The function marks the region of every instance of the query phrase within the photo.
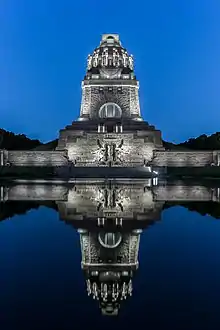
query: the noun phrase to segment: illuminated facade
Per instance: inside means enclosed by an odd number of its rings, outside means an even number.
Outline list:
[[[160,216],[164,203],[155,201],[153,191],[156,187],[157,183],[157,178],[152,179],[132,181],[133,180],[110,180],[94,182],[89,181],[75,184],[66,197],[67,201],[58,201],[57,204],[59,213],[62,220],[78,229],[80,237],[80,242],[82,259],[81,264],[84,274],[86,282],[86,288],[88,295],[98,302],[103,315],[117,315],[120,309],[120,305],[132,295],[133,287],[133,279],[139,264],[138,260],[140,237],[142,230],[160,219]]]
[[[104,34],[100,44],[89,57],[88,55],[86,74],[82,83],[82,98],[80,114],[78,121],[73,122],[71,125],[60,131],[60,135],[57,150],[66,150],[67,152],[69,161],[76,167],[143,167],[151,161],[153,156],[153,150],[163,150],[161,137],[161,133],[142,119],[139,102],[139,97],[138,93],[139,85],[134,72],[134,63],[133,56],[128,54],[125,48],[123,48],[117,34]]]

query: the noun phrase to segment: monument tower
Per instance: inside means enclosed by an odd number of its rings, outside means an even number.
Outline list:
[[[76,167],[131,167],[140,168],[151,162],[153,155],[153,150],[163,149],[160,131],[143,120],[140,110],[139,97],[138,93],[139,83],[136,78],[134,70],[134,59],[122,45],[118,34],[104,34],[99,45],[88,58],[86,74],[82,83],[82,97],[80,114],[79,119],[60,131],[60,135],[58,143],[57,150],[66,150],[70,162]]]

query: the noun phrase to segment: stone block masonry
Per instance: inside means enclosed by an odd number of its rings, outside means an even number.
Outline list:
[[[33,184],[22,183],[13,185],[0,185],[0,201],[15,200],[24,200],[28,201],[41,200],[52,200],[58,202],[58,208],[62,219],[70,220],[75,218],[78,219],[80,214],[85,216],[87,212],[90,218],[107,217],[113,214],[117,217],[130,218],[134,219],[136,214],[144,214],[145,219],[155,219],[163,207],[163,202],[169,201],[171,202],[208,201],[220,202],[220,189],[218,186],[214,188],[197,184],[187,186],[181,181],[168,185],[159,184],[150,188],[146,188],[146,180],[136,182],[125,183],[118,181],[112,185],[112,190],[106,190],[105,181],[95,182],[89,181],[76,183],[73,187],[60,184],[37,183]],[[107,205],[103,203],[106,193],[110,196],[115,196],[118,202],[117,206],[112,208],[111,202],[112,198],[107,199],[110,201]],[[96,207],[101,204],[100,210]],[[119,202],[124,208],[119,207]]]
[[[106,101],[111,102],[118,104],[121,108],[123,112],[123,117],[129,117],[133,115],[140,115],[140,109],[138,93],[138,86],[132,85],[128,86],[124,85],[119,85],[115,86],[113,82],[111,86],[100,85],[100,81],[98,86],[92,86],[88,85],[84,86],[82,94],[81,112],[81,116],[88,115],[92,118],[95,117],[95,118],[99,117],[98,112],[101,107]]]
[[[124,141],[124,145],[118,148],[122,140],[118,137],[114,142],[114,138],[109,140],[116,143],[116,155],[120,160],[117,166],[125,167],[143,165],[143,160],[149,161],[155,167],[197,167],[220,166],[220,151],[162,151],[154,150],[154,145],[150,143],[144,144],[141,138],[133,139],[132,134],[123,135]],[[67,141],[68,156],[67,155],[67,151],[18,151],[0,150],[0,166],[28,166],[32,167],[39,166],[51,167],[68,166],[68,158],[69,156],[70,161],[76,161],[75,166],[99,166],[99,159],[103,159],[105,151],[102,147],[108,139],[106,135],[99,135],[95,136],[89,136],[89,138],[83,137],[80,142],[80,144],[70,141],[70,145]],[[97,140],[98,136],[100,141],[100,146],[97,145]],[[106,163],[101,166],[108,166]]]
[[[215,166],[219,166],[220,164],[220,151],[217,150],[213,151],[160,151],[154,150],[153,154],[152,165],[158,167],[198,167]]]
[[[31,167],[40,166],[50,167],[63,166],[67,165],[68,160],[67,162],[66,153],[63,151],[18,151],[4,150],[0,150],[0,157],[1,163],[0,161],[1,166],[27,166]]]
[[[219,202],[219,188],[212,188],[199,185],[191,185],[189,186],[181,184],[175,184],[177,185],[163,186],[159,186],[155,187],[154,192],[154,197],[155,201],[162,201],[167,202],[165,201],[175,202],[180,201],[178,202],[200,201],[210,201]]]
[[[2,192],[1,200],[4,201],[10,200],[11,201],[15,200],[16,201],[46,201],[44,200],[57,201],[62,200],[62,201],[66,199],[67,189],[64,185],[46,184],[41,184],[43,183],[34,185],[30,184],[20,184],[8,187],[7,186],[2,189],[3,194]]]

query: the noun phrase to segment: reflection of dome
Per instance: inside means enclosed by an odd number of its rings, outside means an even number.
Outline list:
[[[126,272],[128,271],[121,272],[109,271],[105,271],[95,274],[87,279],[87,289],[88,295],[92,295],[94,300],[95,299],[99,301],[101,310],[103,315],[117,315],[119,310],[121,301],[126,300],[128,296],[132,296],[132,272]]]
[[[106,103],[100,108],[99,112],[99,116],[102,118],[120,118],[122,113],[121,109],[117,104],[113,103]]]
[[[100,273],[99,278],[100,281],[102,282],[115,281],[120,279],[120,273],[119,273],[112,271],[108,271]]]
[[[98,236],[99,243],[105,248],[116,248],[121,242],[122,238],[121,233],[117,232],[117,233],[104,232],[100,232]]]

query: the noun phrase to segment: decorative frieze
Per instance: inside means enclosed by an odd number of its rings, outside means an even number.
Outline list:
[[[81,106],[80,115],[83,116],[89,116],[91,107],[91,102],[92,104],[91,97],[91,87],[85,87],[87,88],[82,88],[82,97]]]

